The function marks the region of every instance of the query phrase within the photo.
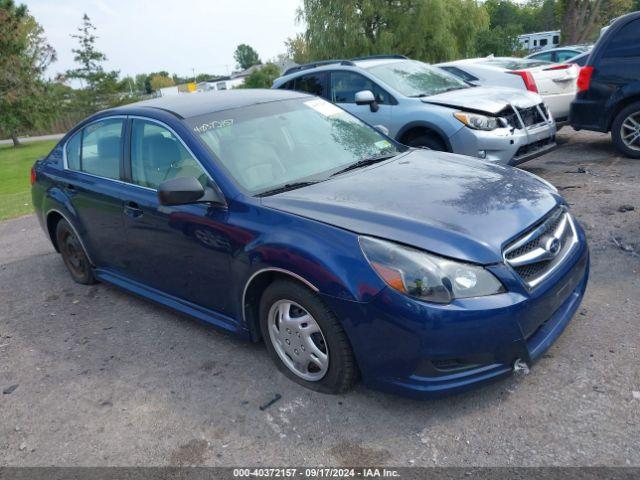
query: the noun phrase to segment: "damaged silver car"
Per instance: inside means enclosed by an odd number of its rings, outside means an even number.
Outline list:
[[[430,65],[401,56],[392,55],[317,62],[293,67],[273,83],[273,88],[303,91],[323,97],[378,128],[405,145],[463,154],[502,164],[516,165],[546,153],[555,148],[556,125],[553,118],[539,95],[526,91],[508,88],[476,87],[464,80]]]

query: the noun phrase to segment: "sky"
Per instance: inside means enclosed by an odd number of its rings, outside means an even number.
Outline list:
[[[284,41],[305,28],[295,22],[295,14],[301,0],[72,0],[19,0],[15,3],[25,3],[30,12],[43,27],[48,41],[56,50],[58,59],[49,69],[48,76],[74,68],[72,48],[77,47],[77,40],[69,37],[80,26],[83,14],[87,13],[97,29],[96,48],[107,55],[106,70],[120,70],[122,76],[163,70],[183,76],[204,73],[226,75],[236,68],[233,53],[238,44],[245,43],[256,49],[264,62],[286,52]]]

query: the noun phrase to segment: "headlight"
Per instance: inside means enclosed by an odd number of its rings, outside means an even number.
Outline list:
[[[499,118],[495,117],[491,117],[473,113],[461,112],[454,113],[454,117],[467,126],[473,129],[489,131],[494,130],[503,126],[503,121]]]
[[[455,261],[390,242],[368,237],[360,237],[359,240],[362,251],[370,264],[380,277],[392,288],[406,295],[425,301],[439,303],[448,303],[457,298],[485,296],[504,292],[504,288],[497,278],[484,268],[479,266]]]

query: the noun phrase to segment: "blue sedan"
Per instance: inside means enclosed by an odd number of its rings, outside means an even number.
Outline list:
[[[422,398],[461,391],[510,374],[515,369],[531,366],[563,331],[581,302],[588,281],[589,255],[584,233],[553,186],[532,174],[459,155],[405,147],[331,103],[306,94],[274,90],[237,90],[161,98],[99,112],[73,128],[45,158],[36,162],[31,173],[33,202],[39,221],[75,281],[84,284],[105,281],[252,341],[263,341],[276,366],[290,379],[319,392],[336,393],[346,391],[358,378],[371,387]]]

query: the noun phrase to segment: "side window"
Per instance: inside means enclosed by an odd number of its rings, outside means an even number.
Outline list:
[[[553,36],[553,43],[554,45],[558,45],[559,44],[559,40],[560,40],[558,35],[554,35],[556,36]]]
[[[629,23],[623,27],[617,32],[613,34],[607,45],[603,56],[606,58],[631,57],[635,57],[640,56],[640,18]]]
[[[72,138],[67,141],[65,155],[66,153],[67,166],[69,169],[76,170],[80,170],[80,156],[81,146],[82,132],[77,132]]]
[[[558,52],[557,53],[557,61],[560,62],[564,62],[569,59],[579,54],[577,52],[569,51],[560,51]]]
[[[541,39],[540,42],[540,46],[546,46],[548,44],[548,40],[546,39]]]
[[[335,103],[355,103],[355,94],[360,91],[365,90],[369,90],[373,92],[377,102],[381,104],[389,104],[389,95],[376,84],[367,78],[357,73],[346,71],[337,71],[331,73],[331,101]]]
[[[541,54],[535,55],[531,57],[530,58],[543,61],[552,61],[553,59],[553,53],[551,52],[547,52]]]
[[[132,123],[131,140],[131,171],[133,183],[150,188],[157,189],[161,183],[167,180],[180,177],[194,177],[200,181],[204,187],[207,183],[207,176],[200,164],[193,158],[189,152],[170,130],[154,122],[138,119],[134,119]]]
[[[120,178],[121,145],[124,119],[107,119],[102,121],[98,121],[85,127],[82,132],[82,143],[80,157],[80,171],[107,178],[116,179]]]
[[[295,79],[295,84],[294,88],[296,91],[300,91],[327,98],[326,97],[325,87],[326,83],[327,73],[321,72],[321,73],[305,75]]]

